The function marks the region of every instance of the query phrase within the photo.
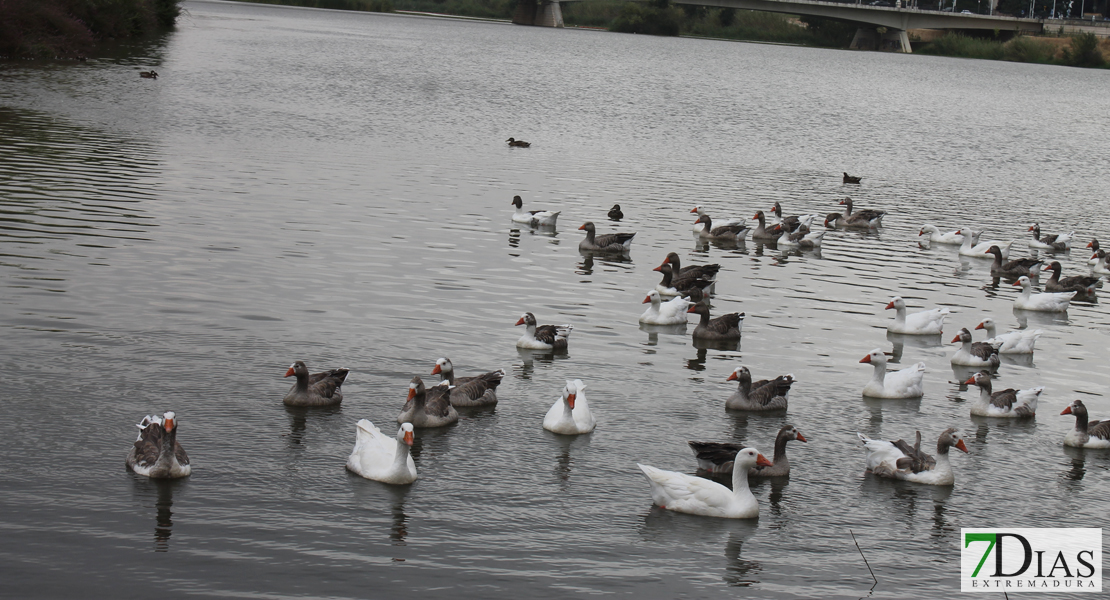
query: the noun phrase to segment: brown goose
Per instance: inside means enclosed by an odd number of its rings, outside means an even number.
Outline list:
[[[451,387],[449,398],[451,405],[457,407],[490,406],[497,404],[496,389],[505,375],[504,369],[500,369],[476,376],[455,378],[452,362],[446,358],[439,358],[431,374],[440,374],[442,379],[448,382]]]
[[[661,282],[655,288],[663,296],[688,296],[693,289],[701,290],[705,295],[709,293],[714,281],[691,275],[683,275],[675,278],[673,274],[674,270],[671,264],[665,262],[652,270],[661,272],[663,276]]]
[[[714,279],[721,267],[719,264],[695,265],[681,266],[680,258],[678,254],[674,252],[669,252],[665,258],[662,264],[671,264],[673,272],[681,276],[694,276],[709,280]]]
[[[566,324],[558,326],[552,325],[538,325],[533,313],[528,312],[523,314],[515,324],[515,326],[526,325],[526,331],[516,343],[516,347],[526,349],[565,352],[568,346],[568,338],[574,326]]]
[[[874,223],[871,227],[881,226],[881,221],[886,211],[866,209],[853,213],[853,202],[850,197],[846,197],[838,203],[846,207],[843,216],[847,223],[850,225],[857,222],[863,222]]]
[[[971,332],[966,328],[962,328],[952,341],[952,343],[962,343],[961,349],[956,352],[951,359],[951,364],[978,367],[985,367],[997,369],[1001,361],[995,346],[985,342],[973,342]]]
[[[753,217],[759,224],[752,233],[752,239],[756,240],[773,241],[778,239],[782,235],[782,231],[775,231],[775,227],[767,228],[765,215],[762,211],[758,211]]]
[[[296,382],[283,399],[284,404],[292,406],[322,406],[333,405],[341,403],[343,398],[340,388],[350,370],[344,368],[336,369],[310,375],[304,362],[298,360],[293,363],[283,377],[296,376]]]
[[[1028,242],[1029,247],[1054,251],[1067,251],[1070,247],[1070,240],[1074,233],[1046,235],[1042,236],[1039,224],[1035,223],[1028,231],[1033,232],[1033,239]]]
[[[726,400],[726,408],[734,410],[761,411],[783,410],[787,408],[788,396],[791,385],[795,380],[793,374],[779,376],[772,380],[761,380],[753,383],[750,372],[746,366],[742,366],[735,369],[726,380],[731,381],[738,380],[738,390]]]
[[[723,315],[711,320],[709,310],[705,304],[696,303],[687,312],[700,314],[700,321],[692,333],[692,337],[707,340],[737,340],[741,338],[741,330],[744,313],[732,313]]]
[[[804,225],[809,226],[817,215],[792,216],[784,217],[780,202],[776,201],[771,209],[772,214],[779,219],[779,225],[783,227],[787,233],[792,233],[796,231],[800,225]]]
[[[1045,283],[1045,292],[1062,292],[1073,291],[1077,292],[1077,297],[1093,298],[1096,294],[1096,289],[1101,277],[1081,276],[1073,276],[1061,279],[1062,265],[1057,261],[1053,261],[1048,267],[1054,272],[1050,279]]]
[[[586,231],[586,238],[581,241],[579,245],[579,249],[588,251],[599,252],[628,252],[631,243],[636,233],[616,233],[596,235],[595,230],[595,225],[591,222],[587,222],[578,228]]]
[[[709,239],[718,241],[737,242],[743,241],[746,237],[749,231],[745,224],[723,225],[717,227],[713,227],[711,218],[707,213],[699,216],[695,223],[699,223],[704,224],[704,228],[699,232],[699,236],[704,239]]]
[[[1076,419],[1075,428],[1067,434],[1064,440],[1064,445],[1075,447],[1096,448],[1110,448],[1110,420],[1099,421],[1099,420],[1090,421],[1087,410],[1081,400],[1076,399],[1059,414],[1063,415],[1072,414]]]
[[[847,173],[843,171],[843,184],[860,184],[862,177],[860,176],[851,176]]]
[[[740,444],[728,443],[687,441],[696,456],[699,470],[715,474],[730,474],[733,469],[733,459],[739,451],[747,446]],[[808,440],[793,426],[788,424],[782,427],[776,436],[774,457],[772,466],[757,465],[749,470],[749,476],[788,476],[790,471],[790,465],[786,455],[786,445],[788,441],[796,440],[804,443]]]
[[[396,418],[398,423],[409,423],[418,428],[429,428],[445,426],[458,421],[458,413],[449,401],[449,388],[447,382],[442,382],[428,390],[419,376],[414,376],[410,383],[408,397],[400,415]]]
[[[1039,396],[1045,388],[1040,387],[1023,390],[1007,389],[992,393],[991,374],[987,371],[980,371],[968,379],[965,384],[969,385],[974,384],[980,387],[980,399],[970,408],[971,415],[982,416],[1012,418],[1034,418]]]
[[[510,147],[521,147],[525,148],[530,147],[531,143],[521,140],[515,140],[512,136],[506,140]]]
[[[1016,278],[1021,276],[1038,277],[1042,266],[1042,261],[1031,258],[1024,258],[1012,260],[1003,264],[1003,254],[1001,248],[996,245],[992,245],[986,251],[994,256],[994,260],[991,266],[991,273],[992,277],[1003,277]]]
[[[138,425],[140,433],[126,459],[127,467],[138,474],[153,478],[178,478],[188,476],[191,472],[191,466],[187,454],[176,440],[177,428],[174,412],[170,411],[163,414],[162,418],[147,415]]]
[[[920,432],[916,432],[915,444],[911,447],[904,439],[895,441],[873,440],[862,434],[856,433],[867,450],[867,471],[877,476],[904,480],[923,484],[949,486],[954,484],[954,477],[949,458],[949,449],[953,447],[966,453],[966,446],[955,428],[950,428],[941,433],[937,443],[937,454],[936,459],[920,449]]]

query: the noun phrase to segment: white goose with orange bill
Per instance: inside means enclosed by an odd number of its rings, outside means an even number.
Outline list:
[[[770,467],[774,465],[754,448],[745,448],[737,452],[734,459],[732,489],[711,480],[678,472],[663,470],[637,463],[649,480],[653,502],[664,509],[683,513],[722,518],[749,519],[758,518],[759,506],[748,485],[748,474],[750,469],[757,466]]]
[[[1074,447],[1101,449],[1110,448],[1110,420],[1089,420],[1087,409],[1081,400],[1076,399],[1059,414],[1064,415],[1075,415],[1075,428],[1065,436],[1064,445]]]
[[[810,249],[819,248],[827,231],[822,231],[812,232],[807,225],[801,223],[793,233],[784,233],[777,241],[778,246],[783,247],[799,247],[805,249]],[[778,231],[785,231],[782,225],[777,225]]]
[[[980,389],[979,399],[971,406],[970,414],[975,416],[1009,418],[1034,418],[1039,397],[1045,388],[1039,387],[1022,390],[1007,389],[992,393],[992,382],[990,373],[986,371],[981,371],[971,376],[964,384],[969,385],[977,385]]]
[[[729,474],[733,472],[735,455],[746,446],[741,444],[723,442],[704,442],[688,441],[688,444],[695,453],[699,470],[715,474]],[[772,466],[757,465],[749,470],[749,476],[788,476],[790,472],[790,463],[786,454],[787,442],[794,441],[807,442],[806,438],[792,425],[787,424],[780,429],[776,437]]]
[[[574,326],[568,324],[560,325],[537,325],[537,321],[532,313],[526,312],[520,317],[514,326],[526,325],[526,331],[516,343],[516,347],[524,349],[555,351],[565,351],[568,346],[568,338]]]
[[[1026,276],[1022,276],[1011,285],[1022,287],[1022,291],[1014,301],[1014,309],[1044,312],[1065,312],[1068,308],[1072,299],[1076,294],[1076,292],[1045,293],[1031,294],[1031,280]]]
[[[591,412],[584,392],[586,385],[579,379],[567,381],[559,399],[557,399],[545,416],[543,423],[544,429],[560,435],[575,435],[589,433],[595,429],[596,422]]]
[[[685,325],[688,321],[687,312],[693,302],[681,297],[675,297],[666,302],[662,302],[660,293],[656,290],[650,290],[642,303],[650,303],[651,305],[639,318],[640,323],[651,325]]]
[[[899,296],[895,296],[889,302],[885,309],[895,309],[896,313],[894,321],[889,324],[887,329],[889,333],[915,335],[942,335],[944,322],[950,311],[946,308],[938,308],[907,314],[905,301]]]
[[[191,474],[191,466],[189,457],[176,439],[177,435],[176,414],[172,411],[167,411],[160,417],[152,415],[145,416],[137,426],[141,430],[125,461],[126,466],[137,474],[156,479],[171,479],[184,477]]]
[[[354,448],[346,463],[347,469],[365,478],[395,485],[411,484],[418,476],[415,464],[409,450],[414,441],[414,426],[410,423],[401,424],[394,441],[383,434],[373,423],[366,419],[360,419],[356,425],[356,439]]]
[[[877,476],[931,485],[949,486],[954,484],[954,476],[949,459],[949,449],[954,447],[967,454],[967,447],[955,428],[949,428],[940,435],[937,444],[937,454],[935,458],[920,450],[921,433],[916,431],[915,444],[911,446],[903,440],[891,441],[875,440],[857,432],[867,451],[867,471]]]
[[[920,362],[898,371],[886,372],[887,357],[880,349],[876,348],[858,362],[871,364],[874,368],[873,377],[863,389],[863,396],[888,399],[916,398],[923,395],[923,380],[926,367],[925,362]]]
[[[960,255],[981,258],[994,258],[988,251],[991,246],[998,246],[1001,252],[1003,260],[1007,260],[1009,256],[1013,240],[1006,243],[995,240],[991,240],[976,242],[973,246],[973,240],[978,240],[978,234],[965,227],[959,230],[959,234],[963,236],[963,241],[958,252]]]
[[[988,317],[984,319],[976,326],[976,330],[985,330],[989,338],[985,342],[995,347],[999,354],[1033,354],[1036,340],[1044,333],[1041,329],[1032,330],[1012,331],[1000,335],[996,333],[997,329],[994,320]]]
[[[994,346],[986,342],[973,342],[971,332],[966,328],[961,328],[960,332],[953,339],[951,343],[962,343],[961,348],[951,357],[951,364],[976,367],[987,367],[995,370],[1001,362],[997,351]]]

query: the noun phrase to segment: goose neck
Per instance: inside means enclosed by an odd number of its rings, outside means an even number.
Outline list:
[[[1088,430],[1089,417],[1085,409],[1081,411],[1072,411],[1076,419],[1075,430],[1083,434],[1087,434]]]
[[[309,386],[309,376],[307,371],[302,373],[295,373],[296,380],[294,386],[297,393],[307,393]]]
[[[774,449],[774,454],[772,462],[777,466],[781,463],[779,462],[786,459],[786,447],[787,443],[790,439],[785,432],[781,432],[776,438]]]
[[[949,454],[947,445],[942,449],[938,446],[938,453],[936,457],[936,463],[933,470],[937,472],[946,473],[950,473],[952,472]]]
[[[176,434],[177,428],[176,426],[171,430],[166,432],[162,439],[159,451],[159,456],[156,462],[157,465],[168,467],[172,462],[175,456]]]
[[[746,466],[741,466],[734,463],[733,474],[733,493],[737,498],[751,495],[749,487],[748,472],[752,465],[750,463]]]
[[[410,446],[401,439],[396,439],[397,448],[392,466],[390,471],[397,472],[404,471],[407,467],[407,463],[410,453]]]
[[[886,363],[884,362],[872,362],[874,368],[872,380],[874,382],[881,386],[885,383]]]
[[[984,328],[987,334],[988,338],[995,338],[997,335],[996,331],[996,327],[993,323],[988,325],[984,325]]]

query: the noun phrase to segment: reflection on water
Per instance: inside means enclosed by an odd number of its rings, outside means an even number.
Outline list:
[[[707,349],[703,347],[698,347],[695,343],[696,354],[695,358],[686,360],[686,368],[695,371],[704,371],[706,368],[705,364],[707,359]]]
[[[1064,470],[1061,474],[1062,478],[1069,481],[1081,481],[1086,473],[1086,453],[1085,449],[1068,446],[1062,446],[1064,453],[1070,461],[1070,467]]]
[[[173,490],[174,486],[180,482],[169,480],[157,480],[153,481],[157,488],[155,539],[155,552],[167,552],[169,547],[169,539],[172,533],[173,520],[172,522]]]
[[[769,488],[768,501],[768,506],[770,513],[777,516],[783,514],[783,506],[784,492],[790,481],[790,476],[769,477],[758,477],[750,479],[750,485],[754,494],[765,486]],[[766,451],[761,449],[761,453],[771,457]]]
[[[762,570],[760,563],[753,560],[746,559],[741,556],[742,548],[744,541],[750,534],[745,535],[730,530],[725,547],[726,568],[723,580],[731,586],[738,587],[748,587],[760,582],[756,577]]]

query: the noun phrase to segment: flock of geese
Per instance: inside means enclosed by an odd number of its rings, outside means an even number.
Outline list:
[[[442,377],[436,385],[426,385],[419,375],[413,377],[392,439],[366,418],[356,424],[356,441],[345,467],[361,476],[389,484],[410,484],[418,478],[410,452],[416,429],[447,426],[459,420],[458,409],[496,405],[496,390],[506,373],[500,369],[468,377],[456,376],[450,359],[439,358],[429,374]],[[789,476],[786,446],[789,441],[808,441],[793,425],[784,425],[777,434],[772,461],[754,448],[732,443],[690,441],[700,473],[732,476],[732,489],[709,478],[638,465],[648,479],[653,503],[669,510],[712,517],[756,518],[760,508],[748,485],[748,477]],[[1093,300],[1107,270],[1105,252],[1092,240],[1091,274],[1061,278],[1061,264],[1055,260],[1047,265],[1054,275],[1044,284],[1045,293],[1032,293],[1031,280],[1039,278],[1045,262],[1034,258],[1008,259],[1013,242],[979,241],[980,233],[964,228],[945,233],[930,224],[919,231],[923,243],[958,244],[961,256],[993,259],[991,277],[1012,279],[1023,288],[1013,307],[1024,310],[1062,312],[1076,299]],[[661,273],[662,281],[647,293],[642,303],[650,305],[638,320],[647,325],[687,325],[690,313],[699,316],[693,339],[730,342],[741,338],[744,312],[711,317],[709,303],[721,265],[682,265],[678,253],[670,252],[654,270]],[[883,210],[855,210],[851,198],[844,198],[844,211],[820,215],[785,216],[777,201],[769,217],[760,210],[749,220],[737,219],[714,221],[700,205],[689,211],[698,215],[692,231],[703,240],[740,242],[750,238],[787,247],[818,248],[827,232],[836,229],[875,229],[882,226]],[[980,397],[970,408],[971,415],[1019,419],[1035,418],[1038,399],[1044,388],[992,390],[992,373],[1000,367],[999,354],[1032,354],[1042,329],[998,333],[993,319],[985,318],[974,329],[986,331],[987,339],[974,342],[972,331],[963,327],[951,342],[961,344],[951,358],[952,364],[982,369],[964,383],[980,387]],[[876,440],[857,434],[866,449],[866,470],[877,476],[933,485],[951,485],[955,482],[948,450],[969,451],[955,427],[941,432],[934,457],[922,449],[920,431],[913,442]],[[178,478],[191,474],[189,458],[177,440],[176,414],[168,411],[161,416],[146,416],[138,425],[140,432],[125,463],[135,472],[153,478]],[[793,373],[755,382],[747,366],[738,366],[727,378],[739,387],[724,403],[729,410],[782,414],[787,409]],[[347,368],[311,373],[303,361],[295,361],[284,374],[296,380],[282,401],[290,406],[326,406],[340,403]],[[591,433],[597,427],[581,379],[569,380],[541,422],[544,429],[563,436]],[[887,354],[876,348],[859,361],[873,365],[873,375],[861,392],[872,398],[915,398],[923,395],[924,362],[895,371],[887,371]],[[908,313],[904,299],[895,296],[885,308],[896,311],[886,330],[897,335],[941,336],[949,309],[941,308]],[[528,311],[515,324],[525,328],[515,345],[520,349],[565,353],[573,326],[542,324]],[[1075,428],[1063,439],[1066,446],[1110,449],[1110,421],[1091,421],[1081,400],[1075,400],[1061,414],[1075,416]],[[586,233],[578,248],[589,253],[621,255],[628,253],[636,233],[599,233],[593,222],[577,227]],[[512,222],[534,228],[555,228],[560,211],[524,210],[521,196],[514,196]],[[1050,253],[1070,250],[1072,234],[1042,235],[1038,224],[1032,225],[1029,247]],[[618,222],[624,215],[616,204],[608,216]],[[860,178],[844,174],[844,184],[858,184]],[[528,143],[509,138],[509,146],[528,147]],[[825,230],[813,231],[811,226],[822,218]]]

